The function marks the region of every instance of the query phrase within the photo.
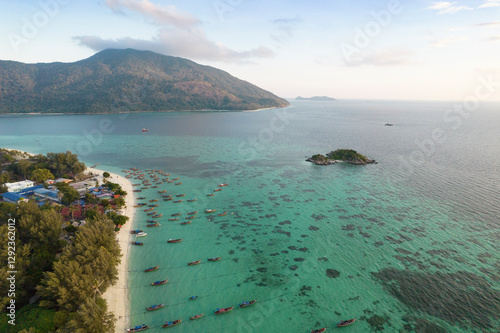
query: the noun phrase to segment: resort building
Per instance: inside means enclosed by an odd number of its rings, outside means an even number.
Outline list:
[[[2,198],[4,202],[17,204],[17,203],[21,202],[28,201],[28,199],[22,196],[17,193],[9,192],[7,192],[0,195]]]
[[[40,189],[36,189],[34,192],[35,197],[42,199],[44,199],[59,203],[60,201],[59,192],[54,190],[50,190],[43,188],[38,188]]]
[[[19,192],[24,189],[31,187],[32,187],[36,184],[33,181],[29,180],[23,180],[25,181],[21,181],[12,183],[6,183],[4,184],[7,188],[9,193],[10,192]]]

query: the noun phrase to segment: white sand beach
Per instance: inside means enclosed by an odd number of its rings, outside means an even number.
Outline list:
[[[131,229],[133,224],[135,199],[133,195],[133,187],[130,181],[123,177],[108,171],[110,174],[109,181],[120,185],[127,194],[125,199],[126,207],[121,213],[129,217],[129,221],[122,227],[117,236],[117,239],[120,245],[122,254],[121,262],[118,267],[119,278],[116,284],[109,287],[107,291],[103,294],[103,298],[107,301],[109,311],[113,312],[117,320],[115,330],[115,332],[124,332],[129,325],[129,310],[128,287],[127,281],[128,279],[128,258],[130,246],[129,242]],[[93,168],[87,168],[86,172],[90,172],[101,176],[105,170],[101,170]]]

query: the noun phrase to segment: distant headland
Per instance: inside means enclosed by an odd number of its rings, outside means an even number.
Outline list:
[[[325,96],[315,96],[307,98],[299,96],[294,99],[296,100],[300,100],[317,101],[337,101],[337,99]]]
[[[338,163],[343,162],[356,165],[377,164],[377,162],[363,155],[358,153],[354,150],[350,149],[338,149],[325,155],[319,154],[314,155],[305,161],[311,162],[317,165],[326,165]]]

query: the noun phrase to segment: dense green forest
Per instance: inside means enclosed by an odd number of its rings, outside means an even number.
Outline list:
[[[6,306],[11,298],[6,294],[1,294],[0,303],[3,314],[0,318],[0,332],[17,332],[23,330],[27,332],[78,332],[82,333],[93,332],[109,332],[114,330],[114,316],[108,312],[106,302],[100,295],[116,280],[118,275],[117,266],[120,261],[120,249],[115,237],[115,225],[110,218],[94,213],[94,218],[87,218],[88,223],[84,226],[79,227],[69,243],[64,237],[67,232],[62,228],[63,222],[61,215],[53,208],[48,206],[39,206],[32,201],[18,205],[0,202],[0,289],[9,290],[8,271],[8,220],[15,220],[15,229],[16,311],[16,327],[7,323],[8,318],[5,314]],[[36,294],[41,298],[36,304],[28,305],[29,301]]]
[[[0,61],[0,113],[26,113],[31,112],[54,113],[107,113],[132,111],[207,110],[250,110],[269,107],[281,107],[289,105],[287,101],[252,84],[232,76],[226,72],[209,66],[203,66],[186,59],[162,55],[148,51],[110,49],[102,51],[89,58],[72,63],[50,63],[28,64],[10,61]]]
[[[79,161],[77,155],[68,151],[65,153],[49,153],[45,156],[41,154],[32,156],[19,151],[12,150],[0,149],[0,193],[6,192],[6,188],[2,185],[8,182],[13,182],[25,179],[29,179],[38,182],[43,182],[49,179],[53,179],[61,177],[66,178],[70,178],[81,173],[86,169],[85,164]]]

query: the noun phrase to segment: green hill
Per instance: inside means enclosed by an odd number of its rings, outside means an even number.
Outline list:
[[[0,113],[26,113],[31,112],[54,113],[109,113],[133,111],[210,110],[250,110],[269,107],[281,107],[289,105],[287,101],[252,84],[234,77],[224,71],[208,66],[203,66],[186,59],[162,55],[148,51],[109,49],[100,52],[89,58],[71,63],[48,63],[28,64],[11,61],[0,61]]]

